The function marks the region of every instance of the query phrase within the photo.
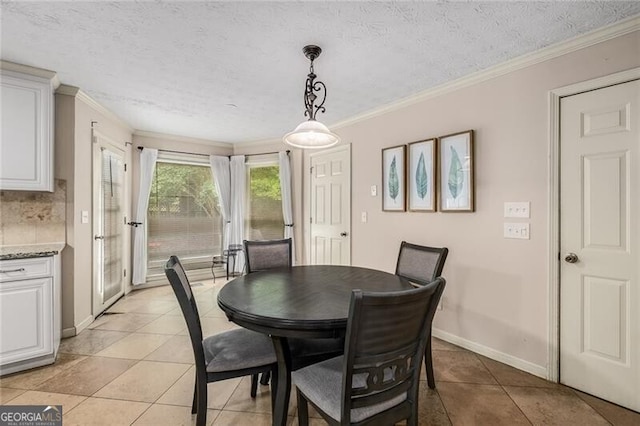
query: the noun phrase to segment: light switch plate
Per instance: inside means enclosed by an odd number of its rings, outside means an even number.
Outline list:
[[[372,185],[370,189],[371,196],[376,196],[377,194],[377,187],[376,185]]]
[[[515,239],[530,239],[530,232],[529,223],[504,223],[504,238]]]
[[[361,215],[361,221],[362,223],[366,223],[367,221],[367,212],[362,212]]]
[[[504,202],[504,218],[530,218],[530,202]]]
[[[81,223],[84,224],[88,224],[89,222],[89,212],[85,210],[82,210],[81,213]]]

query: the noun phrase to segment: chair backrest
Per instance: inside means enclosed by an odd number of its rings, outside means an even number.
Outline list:
[[[244,240],[244,246],[246,258],[247,273],[272,269],[292,266],[292,241],[290,237],[286,239],[252,241]]]
[[[445,286],[445,281],[441,276],[430,283],[412,290],[382,293],[371,293],[354,290],[351,299],[345,346],[345,362],[343,368],[343,398],[341,418],[348,424],[351,420],[351,410],[384,403],[389,403],[405,394],[408,401],[417,403],[420,370],[425,349],[426,341],[439,301]]]
[[[197,367],[205,366],[205,358],[202,343],[203,337],[200,319],[195,299],[189,282],[181,262],[177,256],[171,256],[165,265],[164,270],[178,301],[186,322],[194,352],[195,363]]]
[[[423,285],[433,280],[442,275],[442,271],[449,251],[446,247],[440,248],[417,245],[403,241],[401,244],[397,262],[395,274],[403,277],[415,283]]]

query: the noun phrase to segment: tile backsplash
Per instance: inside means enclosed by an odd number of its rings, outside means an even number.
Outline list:
[[[65,236],[66,180],[56,180],[54,192],[0,191],[0,245],[14,245],[35,244],[57,242],[65,242]]]

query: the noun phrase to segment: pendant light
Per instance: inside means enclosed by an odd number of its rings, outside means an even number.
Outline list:
[[[340,137],[331,131],[322,123],[316,120],[316,115],[318,111],[325,113],[324,103],[326,99],[326,87],[323,82],[315,80],[317,76],[314,72],[314,60],[319,56],[322,51],[320,47],[313,45],[308,45],[303,48],[303,52],[310,61],[310,71],[307,77],[304,94],[305,114],[309,119],[301,123],[291,132],[287,134],[283,137],[284,142],[294,147],[306,149],[313,149],[326,148],[334,145],[340,142]],[[321,100],[316,93],[322,96]]]

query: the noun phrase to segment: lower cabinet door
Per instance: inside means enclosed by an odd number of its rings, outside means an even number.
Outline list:
[[[0,364],[3,365],[52,353],[53,349],[53,310],[52,277],[0,283]]]

